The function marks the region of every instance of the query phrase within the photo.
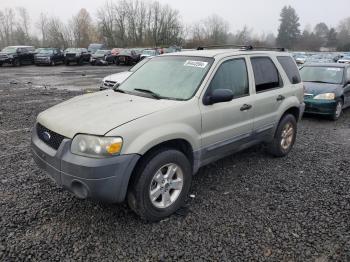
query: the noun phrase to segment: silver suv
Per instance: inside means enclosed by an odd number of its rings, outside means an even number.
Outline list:
[[[130,207],[145,220],[156,221],[168,216],[181,207],[189,194],[192,177],[200,167],[238,151],[259,143],[265,143],[269,152],[278,158],[287,155],[291,150],[296,139],[297,123],[304,111],[303,88],[297,67],[292,57],[284,52],[224,49],[218,50],[189,51],[158,56],[152,59],[133,74],[118,87],[111,90],[79,96],[57,105],[39,114],[32,135],[32,146],[34,158],[39,166],[46,170],[57,183],[82,199],[90,198],[111,202],[122,202],[126,199]]]

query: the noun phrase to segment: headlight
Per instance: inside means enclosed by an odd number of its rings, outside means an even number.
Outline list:
[[[121,152],[123,141],[121,137],[103,137],[88,135],[76,135],[73,140],[71,146],[71,152],[74,154],[85,156],[102,158],[103,157],[109,157],[117,155]]]
[[[333,93],[325,93],[317,95],[313,98],[315,99],[319,99],[330,100],[334,100],[335,98],[335,94]]]

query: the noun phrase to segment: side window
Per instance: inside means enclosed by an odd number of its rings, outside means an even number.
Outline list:
[[[227,61],[221,64],[210,84],[209,88],[209,92],[218,89],[230,89],[233,91],[234,97],[238,97],[242,96],[249,95],[249,85],[247,69],[245,59],[235,59]]]
[[[279,88],[282,86],[282,82],[277,69],[272,60],[268,57],[254,57],[250,59],[252,60],[251,61],[254,73],[255,83],[256,87],[256,91],[257,93],[267,91],[272,89]]]
[[[291,57],[287,56],[278,56],[277,58],[282,67],[286,73],[288,77],[290,82],[293,84],[297,84],[301,82],[299,71],[294,61]]]

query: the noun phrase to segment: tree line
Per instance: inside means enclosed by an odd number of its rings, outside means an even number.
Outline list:
[[[279,46],[294,50],[317,51],[322,47],[339,50],[350,51],[350,17],[340,21],[337,27],[328,27],[323,21],[312,28],[308,26],[301,31],[298,14],[291,6],[286,6],[281,10],[280,23],[277,36],[273,34],[260,34],[254,33],[253,29],[246,26],[235,32],[230,32],[229,22],[217,15],[212,15],[188,26],[183,23],[179,11],[166,4],[162,4],[158,1],[150,2],[143,0],[117,0],[107,2],[95,11],[94,18],[84,7],[67,21],[63,22],[59,17],[41,13],[38,19],[32,21],[26,9],[21,7],[14,9],[10,8],[0,9],[0,47],[11,45],[28,45],[65,48],[70,47],[86,47],[93,42],[105,43],[108,47],[123,47],[162,46],[177,45],[189,48],[205,45],[232,43],[242,45],[247,44],[259,46]]]

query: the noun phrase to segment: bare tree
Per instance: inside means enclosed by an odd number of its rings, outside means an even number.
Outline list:
[[[46,46],[47,44],[47,38],[48,24],[49,20],[46,14],[45,13],[41,13],[37,22],[36,21],[36,26],[39,30],[41,34],[41,42],[42,46]]]
[[[71,23],[72,32],[73,32],[75,46],[80,47],[87,47],[91,42],[91,37],[93,33],[93,29],[92,20],[87,10],[83,8],[79,11],[77,15],[73,16]]]

